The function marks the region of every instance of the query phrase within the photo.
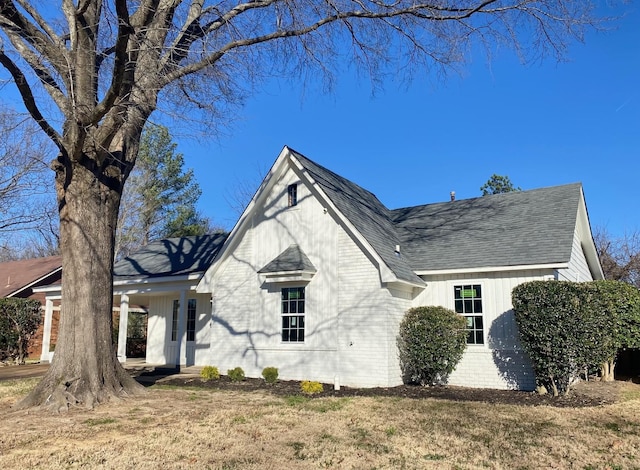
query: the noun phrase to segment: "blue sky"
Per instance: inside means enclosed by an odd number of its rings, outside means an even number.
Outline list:
[[[227,136],[199,142],[180,138],[178,150],[184,154],[187,166],[194,168],[203,192],[199,209],[216,223],[231,228],[237,217],[227,199],[243,183],[259,184],[259,174],[267,171],[285,144],[374,193],[387,207],[395,208],[448,200],[450,191],[455,191],[458,199],[480,196],[480,187],[493,173],[508,175],[517,186],[528,189],[575,182],[583,182],[592,228],[605,227],[615,236],[640,228],[637,208],[640,201],[640,13],[637,5],[626,6],[627,16],[617,23],[614,31],[588,34],[585,43],[572,46],[566,64],[553,61],[524,66],[506,50],[489,64],[483,56],[472,57],[461,76],[452,73],[446,80],[416,79],[409,88],[393,81],[373,97],[369,82],[346,73],[338,77],[336,89],[330,94],[306,90],[287,81],[272,81],[248,101]]]

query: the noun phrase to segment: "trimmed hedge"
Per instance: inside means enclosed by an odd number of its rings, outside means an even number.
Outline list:
[[[596,293],[594,308],[607,312],[612,317],[613,323],[610,333],[611,343],[609,354],[602,366],[601,374],[604,380],[613,380],[616,357],[619,350],[631,348],[640,348],[640,290],[630,284],[618,281],[606,280],[602,281],[595,281],[591,283]]]
[[[446,383],[450,374],[462,357],[466,346],[467,333],[465,319],[451,310],[437,306],[425,306],[409,309],[401,322],[397,341],[400,363],[405,383],[417,383],[421,385],[430,385]]]
[[[640,294],[637,289],[616,281],[601,281],[580,283],[551,280],[553,281],[535,281],[522,284],[512,290],[512,301],[522,344],[532,362],[538,386],[542,386],[556,394],[567,392],[571,383],[582,371],[587,373],[598,369],[613,374],[613,366],[606,371],[602,364],[613,364],[619,347],[635,347],[640,345]]]

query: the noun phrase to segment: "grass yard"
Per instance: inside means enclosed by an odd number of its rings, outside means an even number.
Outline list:
[[[93,411],[75,410],[63,415],[11,411],[10,406],[33,387],[38,378],[0,382],[0,469],[50,469],[81,468],[146,469],[306,469],[323,468],[346,469],[470,469],[474,468],[519,469],[561,468],[578,469],[640,469],[640,395],[632,384],[625,398],[615,404],[593,407],[565,408],[460,402],[429,398],[421,399],[386,397],[341,397],[309,398],[298,396],[278,397],[264,391],[243,392],[155,385],[143,397],[99,407]]]

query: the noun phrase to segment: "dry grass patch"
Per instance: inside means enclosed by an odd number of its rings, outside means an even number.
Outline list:
[[[640,400],[636,399],[612,405],[588,408],[531,407],[426,399],[359,397],[339,398],[275,397],[266,392],[235,392],[153,387],[144,397],[103,406],[89,412],[80,410],[57,416],[34,411],[11,412],[8,407],[36,383],[23,381],[10,386],[0,383],[0,410],[4,418],[0,426],[0,468],[88,468],[151,469],[163,468],[260,469],[280,468],[297,469],[320,468],[352,469],[495,468],[575,468],[579,469],[640,468]]]

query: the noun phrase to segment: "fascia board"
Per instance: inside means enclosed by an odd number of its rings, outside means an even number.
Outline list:
[[[289,148],[285,146],[265,177],[249,203],[232,229],[225,242],[214,259],[211,265],[205,272],[195,290],[199,293],[210,293],[209,285],[216,272],[226,259],[231,251],[235,248],[242,238],[241,234],[247,231],[247,225],[250,224],[252,216],[258,203],[268,196],[269,190],[286,170],[286,160],[291,154]]]
[[[454,274],[471,274],[476,273],[499,272],[517,271],[536,270],[561,269],[568,268],[568,262],[561,262],[557,263],[540,264],[530,265],[498,266],[492,266],[468,268],[433,270],[419,270],[415,271],[418,276],[443,275]]]
[[[277,284],[275,283],[294,282],[309,282],[313,278],[316,273],[315,271],[282,271],[280,272],[264,273],[260,274],[261,279],[266,283],[270,283]]]
[[[152,277],[122,278],[113,281],[114,288],[122,286],[138,285],[143,284],[164,284],[173,282],[196,281],[200,279],[202,275],[201,271],[196,273],[192,273],[172,276]]]
[[[23,291],[31,287],[50,276],[54,275],[62,270],[61,266],[48,273],[43,275],[35,280],[31,281],[31,282],[10,293],[6,296],[7,298],[16,296]],[[36,287],[33,291],[35,292]]]
[[[346,216],[339,210],[313,178],[306,170],[302,164],[291,154],[291,160],[300,178],[306,179],[310,186],[314,187],[318,194],[321,203],[331,211],[351,236],[355,238],[358,242],[367,252],[367,254],[377,262],[381,277],[382,283],[391,283],[399,281],[396,276],[366,239],[356,228]]]
[[[577,219],[577,229],[580,236],[582,248],[585,254],[589,268],[591,271],[594,279],[604,279],[604,275],[594,242],[585,198],[582,186],[579,191],[581,195],[578,210]]]
[[[55,294],[56,292],[60,292],[62,288],[62,284],[54,284],[47,286],[35,287],[33,288],[33,292],[39,293],[50,294]]]
[[[169,292],[180,290],[195,290],[197,284],[202,274],[200,273],[194,274],[170,277],[172,276],[157,278],[146,278],[119,280],[114,282],[113,291],[114,295],[122,295],[147,294]]]

